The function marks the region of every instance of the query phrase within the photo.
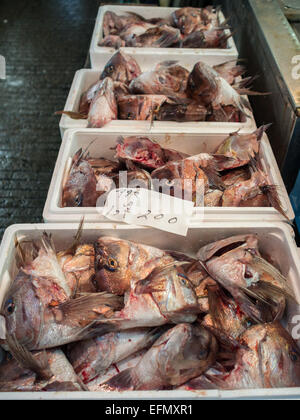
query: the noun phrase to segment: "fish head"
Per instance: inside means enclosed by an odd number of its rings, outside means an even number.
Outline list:
[[[131,82],[134,79],[141,74],[140,68],[135,59],[127,55],[120,51],[118,51],[108,62],[105,67],[100,77],[101,81],[107,77],[111,78],[114,81],[118,81],[127,84]]]
[[[148,168],[158,168],[164,164],[164,154],[163,150],[159,144],[155,143],[149,139],[145,137],[129,137],[120,139],[118,144],[116,148],[117,157],[123,159],[128,159],[133,161],[139,165],[144,166]]]
[[[205,262],[207,269],[212,278],[220,282],[229,292],[232,285],[243,287],[248,287],[259,281],[259,277],[254,270],[249,269],[248,265],[253,259],[253,255],[258,253],[258,239],[256,235],[238,235],[233,237],[210,244],[202,248],[198,253],[199,260]]]
[[[193,325],[184,323],[178,325],[170,330],[159,339],[154,346],[162,345],[162,350],[159,354],[159,362],[170,385],[179,385],[194,377],[198,376],[209,368],[214,361],[217,350],[217,344],[216,340],[209,331],[198,325]]]
[[[288,332],[284,329],[280,323],[275,322],[256,326],[245,332],[241,337],[242,342],[246,344],[250,350],[246,351],[240,351],[243,355],[241,361],[245,362],[249,365],[253,359],[253,354],[257,357],[260,368],[259,377],[265,388],[300,386],[300,351],[298,346]]]
[[[131,251],[131,246],[129,242],[121,240],[117,240],[114,238],[107,238],[103,237],[98,239],[95,245],[95,268],[96,270],[95,283],[97,290],[102,291],[110,291],[110,292],[122,295],[130,288],[131,270],[129,264],[129,259]]]
[[[173,12],[172,17],[174,25],[179,28],[182,34],[187,35],[191,33],[196,30],[203,22],[201,9],[197,8],[189,7],[184,7]]]
[[[87,160],[82,157],[82,150],[79,156],[78,151],[75,156],[69,173],[64,186],[63,185],[62,200],[62,207],[84,207],[95,206],[97,201],[96,182],[96,178],[93,170],[90,164]]]
[[[103,28],[104,36],[107,36],[113,34],[117,34],[118,30],[120,27],[119,18],[114,12],[108,11],[107,11],[104,16],[103,21]]]
[[[43,321],[41,311],[41,301],[33,284],[33,280],[32,276],[20,270],[12,286],[5,297],[2,305],[1,312],[5,319],[6,323],[6,335],[13,336],[21,343],[25,345],[32,345],[38,337]]]
[[[253,134],[240,135],[237,133],[233,133],[221,144],[216,153],[237,159],[239,162],[239,167],[249,163],[250,159],[254,157],[259,151],[259,144],[257,140],[257,137],[254,132]]]
[[[161,106],[167,99],[167,97],[163,95],[131,95],[129,96],[125,96],[120,99],[118,104],[119,106],[119,113],[120,119],[139,120],[152,120],[154,115],[159,110]]]
[[[183,269],[177,265],[178,263],[171,262],[163,266],[155,268],[147,278],[136,283],[135,288],[135,294],[137,295],[150,293],[159,307],[161,312],[166,318],[170,322],[178,323],[188,319],[195,320],[195,316],[199,313],[198,300],[192,283],[188,278]]]
[[[219,89],[218,82],[218,76],[216,72],[209,66],[202,62],[198,62],[194,67],[192,71],[189,76],[187,86],[187,94],[198,102],[203,105],[209,105],[217,98]]]

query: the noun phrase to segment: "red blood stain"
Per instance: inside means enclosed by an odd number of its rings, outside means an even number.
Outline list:
[[[117,365],[116,364],[112,364],[116,370],[118,374],[119,372],[120,374],[120,371]]]

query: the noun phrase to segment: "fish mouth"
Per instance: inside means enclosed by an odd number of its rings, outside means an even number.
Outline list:
[[[229,252],[234,250],[244,245],[246,243],[243,241],[239,241],[241,242],[236,242],[225,246],[217,251],[214,255],[214,257],[220,257],[228,253]]]

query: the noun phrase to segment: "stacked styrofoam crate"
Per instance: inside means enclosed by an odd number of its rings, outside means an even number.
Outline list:
[[[71,158],[80,147],[85,147],[90,144],[90,156],[112,158],[113,154],[111,147],[115,146],[116,138],[121,134],[131,135],[142,134],[154,139],[163,146],[192,154],[212,151],[224,140],[229,133],[239,130],[244,133],[251,133],[256,127],[253,114],[242,123],[220,123],[208,122],[190,123],[154,122],[153,126],[144,121],[114,121],[101,129],[86,128],[86,120],[72,120],[64,115],[61,119],[60,126],[63,140],[52,179],[44,212],[44,221],[56,223],[24,225],[14,225],[6,230],[0,249],[0,305],[8,286],[12,281],[11,275],[16,253],[14,238],[30,240],[38,238],[43,231],[51,233],[57,250],[62,250],[70,244],[78,227],[78,222],[84,214],[86,223],[83,230],[82,241],[93,242],[101,235],[115,236],[166,249],[173,249],[194,256],[201,245],[232,235],[254,232],[258,235],[262,251],[273,256],[282,271],[288,278],[298,300],[300,299],[300,265],[298,252],[289,226],[282,222],[281,216],[272,208],[216,208],[206,209],[204,215],[204,223],[197,218],[197,210],[191,221],[190,228],[186,237],[178,237],[170,233],[156,231],[152,228],[145,228],[109,222],[96,208],[61,208],[62,183]],[[71,398],[138,399],[146,398],[163,399],[202,398],[269,397],[300,397],[300,388],[282,389],[239,391],[148,391],[118,392],[106,393],[99,392],[69,393],[71,392],[6,394],[6,398],[39,398],[50,399]],[[202,60],[212,65],[221,63],[237,57],[237,51],[232,39],[227,50],[164,49],[135,49],[123,48],[128,53],[134,55],[144,71],[161,61],[176,59],[181,64],[189,69],[198,61]],[[102,35],[102,22],[105,11],[110,10],[120,14],[133,8],[129,6],[106,6],[100,8],[93,35],[90,52],[93,69],[79,70],[76,74],[64,110],[77,111],[80,97],[83,91],[98,79],[102,69],[115,50],[97,47]],[[262,163],[272,182],[280,187],[280,197],[282,205],[291,221],[294,216],[280,173],[267,137],[265,134],[261,142],[261,155]],[[163,17],[172,12],[172,8],[163,8],[141,7],[138,12],[146,17]],[[288,316],[293,316],[293,306],[288,308]]]

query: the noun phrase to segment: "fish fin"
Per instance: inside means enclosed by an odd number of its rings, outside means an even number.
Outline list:
[[[249,101],[244,97],[240,96],[240,100],[239,104],[237,104],[241,112],[245,114],[246,116],[250,117],[250,115],[245,112],[244,108],[245,108],[251,112],[253,111]]]
[[[79,164],[83,156],[83,151],[81,147],[80,149],[78,149],[76,153],[74,155],[72,159],[72,162],[71,167],[76,166]]]
[[[207,177],[211,188],[212,187],[213,187],[223,191],[225,190],[225,186],[218,171],[216,163],[212,161],[207,167],[202,167],[201,165],[201,168]]]
[[[223,34],[219,39],[219,46],[222,47],[226,47],[226,44],[225,44],[228,40],[229,39],[234,36],[235,31],[232,31],[228,34]],[[231,29],[228,25],[220,26],[220,30],[229,30]]]
[[[52,235],[44,231],[42,234],[41,241],[41,243],[44,249],[48,254],[52,254],[56,255],[56,252],[54,243],[52,237]]]
[[[81,296],[75,299],[70,299],[53,309],[58,322],[60,321],[67,324],[85,326],[92,323],[92,322],[108,316],[112,316],[114,312],[112,312],[123,308],[123,298],[106,292],[102,292],[100,293],[92,293]]]
[[[257,141],[260,141],[262,139],[263,135],[272,125],[272,123],[264,125],[263,125],[257,129],[254,133],[257,137]]]
[[[271,312],[272,320],[266,319],[268,321],[274,322],[282,319],[286,306],[286,301],[285,299],[277,301],[272,298],[277,295],[286,297],[291,295],[288,295],[279,288],[275,286],[268,282],[260,281],[258,285],[253,287],[257,295],[269,302],[272,307],[273,311]],[[275,311],[275,316],[274,314]]]
[[[34,241],[21,241],[21,243],[17,237],[15,237],[14,242],[15,242],[16,256],[16,264],[17,268],[19,268],[24,267],[32,262],[38,255],[38,247]]]
[[[269,303],[271,302],[266,301],[264,297],[256,293],[252,290],[245,288],[240,287],[239,290],[237,301],[242,311],[247,315],[255,322],[259,324],[265,323],[266,321],[261,309],[259,303],[262,303],[270,308],[273,306]],[[256,303],[253,302],[255,299]]]
[[[244,88],[246,88],[250,89],[250,84],[251,84],[259,77],[257,74],[256,76],[252,76],[246,77],[241,80],[232,86],[238,92]],[[236,66],[238,67],[242,67],[243,69],[243,66]]]
[[[166,48],[177,42],[179,40],[177,34],[176,35],[174,34],[165,32],[159,39],[155,41],[153,45],[157,45],[161,47],[159,48]]]
[[[268,199],[272,207],[273,207],[286,219],[289,224],[293,225],[293,222],[289,220],[288,216],[287,215],[283,209],[278,195],[278,188],[274,185],[265,185],[259,187],[261,191]]]
[[[63,114],[69,116],[70,118],[78,120],[79,119],[87,119],[88,117],[88,115],[86,114],[82,114],[78,112],[70,111],[66,111],[62,110],[64,111],[57,111],[56,110],[55,115],[61,115]]]
[[[289,285],[286,278],[282,275],[278,269],[277,269],[271,264],[261,257],[260,257],[251,253],[252,257],[252,262],[248,264],[253,267],[259,271],[260,272],[266,272],[282,285],[283,291],[280,293],[285,294],[286,298],[287,297],[295,301],[296,301],[294,296],[293,291]],[[270,287],[277,288],[275,289],[282,290],[277,287],[273,285],[270,284]]]
[[[217,285],[211,286],[208,285],[207,288],[208,295],[209,309],[209,315],[211,316],[214,326],[221,329],[222,327],[222,318],[224,321],[224,315],[218,302],[222,301],[226,306],[228,300],[226,295],[221,287]]]
[[[139,19],[143,22],[147,22],[147,19],[140,15],[140,14],[130,11],[126,11],[125,13],[135,17]]]
[[[211,389],[227,389],[225,378],[225,375],[224,377],[217,375],[212,375],[205,373],[204,375],[210,382]]]
[[[39,378],[46,379],[50,379],[53,375],[51,371],[49,366],[47,357],[45,352],[40,356],[39,360],[35,358],[29,350],[19,342],[15,336],[10,334],[6,336],[6,343],[8,346],[10,352],[17,361],[21,366],[34,372]]]
[[[178,62],[178,60],[169,60],[159,63],[159,66],[169,67],[177,64]]]
[[[99,337],[112,332],[118,331],[118,329],[116,325],[113,320],[106,320],[102,319],[104,320],[100,320],[93,322],[80,330],[77,335],[80,339],[81,340],[87,340],[95,337]]]
[[[244,87],[245,88],[239,88],[235,89],[240,95],[255,96],[265,96],[270,95],[273,93],[271,92],[261,92],[253,91],[249,89]]]
[[[241,348],[245,348],[245,346],[240,342],[224,332],[224,331],[218,328],[208,325],[202,325],[205,329],[212,333],[222,345],[228,348],[233,349]]]
[[[137,389],[135,386],[132,376],[132,374],[133,368],[128,368],[123,371],[109,379],[109,380],[101,385],[101,389],[102,388],[106,390],[132,390]]]
[[[80,242],[83,230],[84,220],[84,216],[82,216],[82,217],[79,224],[78,229],[76,233],[73,241],[71,245],[67,250],[61,251],[56,255],[59,257],[60,257],[71,254],[73,256]]]
[[[117,144],[123,145],[124,143],[124,137],[123,136],[119,136],[116,141]]]
[[[157,292],[161,292],[165,290],[165,286],[160,277],[158,278],[159,275],[164,275],[162,274],[167,273],[171,270],[184,265],[189,264],[189,262],[183,261],[174,261],[162,267],[155,268],[149,275],[146,279],[141,280],[135,283],[135,287],[134,291],[136,295],[143,294],[153,293]],[[181,273],[187,281],[189,281],[187,277],[182,273]]]
[[[198,261],[197,260],[191,257],[190,257],[183,253],[176,251],[171,250],[167,250],[166,253],[172,257],[177,261],[192,262]]]

